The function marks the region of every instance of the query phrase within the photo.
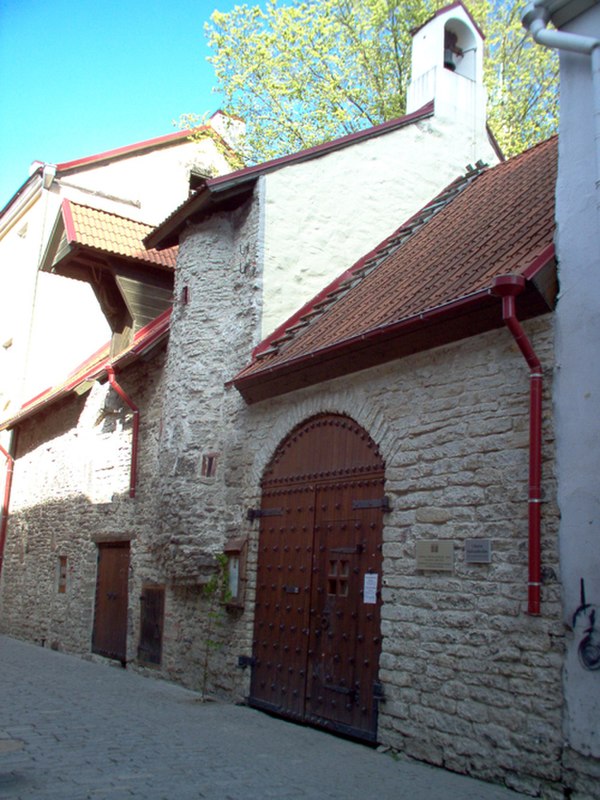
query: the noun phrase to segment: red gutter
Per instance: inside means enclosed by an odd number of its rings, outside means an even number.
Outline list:
[[[129,407],[133,413],[132,447],[130,477],[130,489],[129,494],[131,498],[135,497],[136,491],[137,469],[137,459],[139,435],[139,410],[124,390],[118,383],[115,376],[115,371],[111,365],[106,364],[105,368],[109,382],[111,386]]]
[[[5,456],[7,464],[7,469],[3,503],[2,508],[2,514],[0,526],[0,574],[1,576],[4,551],[8,521],[8,516],[14,467],[14,459],[6,449],[0,443],[0,452]]]
[[[64,397],[86,381],[99,379],[106,370],[106,366],[110,343],[101,348],[72,372],[63,383],[57,386],[48,388],[23,404],[19,412],[9,419],[0,422],[0,430],[13,428],[19,423],[36,413],[42,408]],[[171,307],[137,332],[134,336],[134,343],[111,360],[112,366],[122,368],[135,360],[163,338],[168,333],[171,313]]]
[[[528,614],[533,615],[540,615],[541,570],[541,486],[542,458],[541,454],[542,400],[542,389],[543,375],[541,363],[516,316],[516,306],[515,297],[525,289],[525,278],[519,275],[509,275],[496,278],[492,292],[502,299],[503,320],[514,338],[530,369],[530,432],[529,497],[529,570],[528,593]]]
[[[488,287],[469,294],[404,318],[392,323],[387,322],[365,331],[308,352],[304,352],[286,360],[254,371],[259,361],[254,361],[242,370],[232,379],[227,381],[226,385],[233,385],[240,391],[244,383],[256,378],[269,377],[275,373],[290,372],[309,365],[316,360],[335,357],[339,353],[367,341],[375,341],[381,337],[388,337],[408,332],[419,327],[424,323],[435,322],[456,311],[466,313],[492,293]],[[261,352],[259,344],[257,351]]]

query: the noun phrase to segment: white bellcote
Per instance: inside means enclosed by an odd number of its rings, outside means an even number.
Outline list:
[[[459,0],[439,10],[428,22],[413,31],[411,83],[408,88],[407,103],[407,113],[415,112],[433,99],[435,106],[435,115],[457,122],[474,123],[482,134],[485,127],[485,115],[486,95],[483,83],[483,52],[484,36],[465,6]]]

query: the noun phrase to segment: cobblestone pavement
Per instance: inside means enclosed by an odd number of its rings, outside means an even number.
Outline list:
[[[249,708],[213,702],[201,703],[198,695],[175,685],[104,664],[94,663],[0,635],[0,797],[21,800],[164,800],[416,800],[515,800],[522,796],[506,789],[400,758],[312,729],[274,718]]]

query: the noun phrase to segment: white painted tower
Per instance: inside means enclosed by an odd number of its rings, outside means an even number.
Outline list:
[[[441,120],[460,125],[473,139],[473,157],[489,148],[489,138],[486,126],[486,107],[487,95],[483,81],[483,63],[484,35],[462,2],[455,2],[439,10],[429,21],[413,32],[412,59],[412,75],[407,94],[407,113],[415,112],[433,99],[435,106],[435,116]]]

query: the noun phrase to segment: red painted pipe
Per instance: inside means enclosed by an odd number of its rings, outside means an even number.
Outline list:
[[[8,451],[0,444],[0,452],[5,456],[7,464],[7,469],[1,520],[0,529],[0,576],[2,571],[3,557],[7,531],[9,508],[14,467],[14,459]]]
[[[136,491],[138,442],[139,438],[139,410],[117,381],[115,376],[115,372],[112,366],[106,365],[105,367],[110,385],[124,401],[133,412],[132,445],[130,476],[130,489],[129,494],[131,498],[135,497]]]
[[[516,316],[516,306],[515,297],[525,289],[525,280],[522,276],[509,275],[496,278],[494,282],[493,293],[502,298],[502,306],[503,320],[514,338],[530,369],[530,431],[529,496],[529,560],[528,611],[529,615],[540,615],[541,573],[541,482],[542,461],[541,457],[542,435],[542,388],[543,374],[541,364],[529,340]]]

